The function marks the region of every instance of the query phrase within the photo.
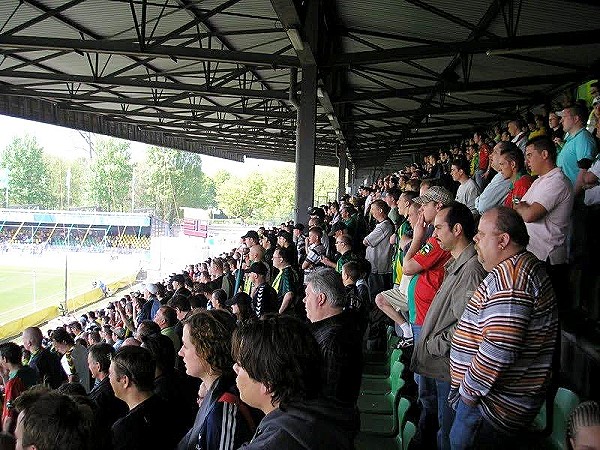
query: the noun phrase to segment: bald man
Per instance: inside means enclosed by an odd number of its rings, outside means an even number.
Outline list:
[[[28,327],[23,332],[23,345],[25,349],[31,352],[29,366],[33,368],[38,372],[39,378],[43,384],[48,386],[53,389],[57,388],[62,384],[67,381],[67,376],[62,367],[60,361],[60,356],[56,353],[42,346],[43,335],[41,331],[38,327]]]

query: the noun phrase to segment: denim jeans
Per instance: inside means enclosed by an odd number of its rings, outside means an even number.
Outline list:
[[[501,432],[494,428],[483,416],[478,406],[469,406],[460,398],[456,410],[455,417],[450,434],[450,442],[452,450],[472,450],[481,449],[489,450],[518,448],[515,437]]]

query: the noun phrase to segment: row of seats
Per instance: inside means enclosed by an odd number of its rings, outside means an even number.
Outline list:
[[[403,374],[405,367],[401,360],[403,355],[402,350],[395,348],[399,338],[393,335],[393,327],[388,330],[387,348],[386,352],[366,352],[365,363],[358,405],[361,415],[361,430],[356,441],[356,449],[361,450],[406,450],[415,432],[415,425],[406,418],[411,402],[401,395],[405,384]],[[546,404],[542,407],[532,426],[532,433],[528,438],[531,442],[530,448],[554,450],[566,450],[566,430],[569,417],[574,408],[580,403],[578,396],[567,388],[559,388],[554,398],[551,428],[547,426],[549,421]],[[542,434],[543,429],[548,429],[548,433]]]

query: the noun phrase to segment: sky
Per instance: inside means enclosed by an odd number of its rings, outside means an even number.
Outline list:
[[[10,144],[15,137],[20,137],[28,134],[35,137],[45,152],[65,159],[81,157],[88,154],[89,148],[85,140],[77,130],[23,119],[0,115],[0,152]],[[214,175],[218,170],[223,169],[237,176],[255,170],[264,173],[280,167],[288,167],[292,163],[246,158],[244,163],[208,156],[202,155],[202,168],[205,173],[210,176]],[[145,150],[149,145],[131,141],[131,153],[134,161],[143,160]]]

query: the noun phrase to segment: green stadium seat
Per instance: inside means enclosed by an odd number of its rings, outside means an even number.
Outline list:
[[[408,450],[409,445],[413,438],[416,433],[416,426],[411,422],[407,422],[404,427],[403,430],[402,437],[402,441],[403,445],[402,450]]]
[[[554,399],[554,412],[552,420],[552,429],[551,434],[544,439],[543,447],[547,449],[560,450],[566,450],[566,429],[569,416],[573,409],[578,405],[580,401],[577,395],[568,389],[563,388],[559,388]],[[532,425],[534,432],[544,430],[547,420],[547,413],[546,404],[543,404]]]
[[[402,355],[402,349],[393,349],[388,356],[388,360],[381,364],[377,366],[373,365],[365,365],[363,372],[363,380],[372,378],[379,379],[386,379],[389,375],[392,366],[394,362],[399,361]]]
[[[388,427],[390,423],[377,422],[378,418],[386,416],[368,415],[366,423],[363,419],[364,415],[361,418],[361,431],[358,435],[355,441],[355,446],[357,450],[403,450],[407,447],[404,443],[404,438],[407,430],[403,430],[406,414],[410,406],[410,402],[406,398],[401,398],[398,405],[397,412],[393,417],[393,431],[384,435],[381,427]],[[409,440],[413,437],[408,429]],[[414,425],[407,423],[406,426],[411,425],[414,430]],[[389,427],[386,431],[390,431]],[[374,432],[370,431],[371,428]]]
[[[393,415],[398,401],[400,390],[404,385],[404,381],[400,376],[391,378],[391,389],[385,393],[376,394],[360,393],[357,404],[361,413],[382,414]],[[392,370],[397,372],[402,364],[401,362],[397,361],[392,368]]]
[[[389,376],[387,378],[375,377],[363,378],[361,385],[361,393],[370,394],[382,394],[391,391],[394,377],[402,377],[402,373],[404,369],[404,364],[396,360],[392,364]]]
[[[394,413],[388,415],[361,413],[361,430],[360,434],[372,436],[387,437],[393,437],[398,435],[404,424],[407,412],[410,406],[410,401],[405,398],[399,398],[398,405]]]

